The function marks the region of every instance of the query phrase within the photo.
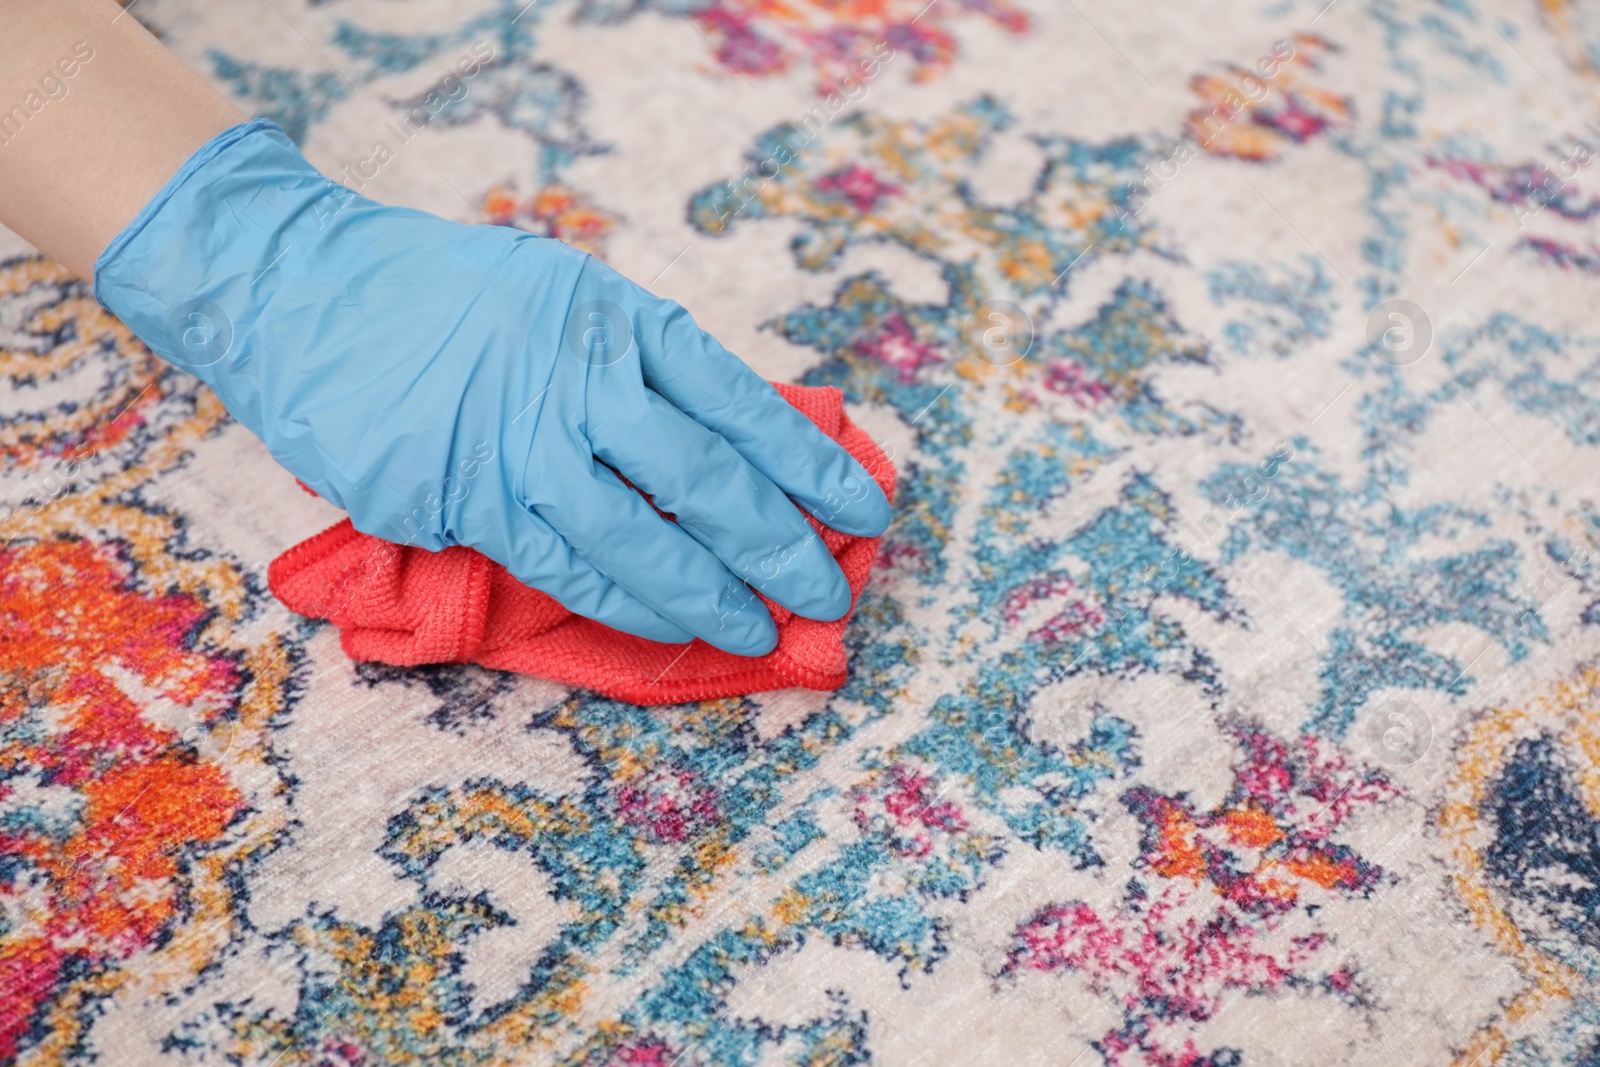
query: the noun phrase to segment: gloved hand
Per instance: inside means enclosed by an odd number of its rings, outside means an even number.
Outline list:
[[[458,544],[474,547],[575,612],[639,636],[674,643],[698,637],[734,653],[760,655],[773,648],[777,631],[752,587],[802,616],[831,621],[850,609],[850,589],[822,540],[790,498],[839,532],[875,537],[888,525],[889,503],[867,472],[671,301],[659,299],[586,254],[554,240],[504,228],[454,223],[420,211],[379,205],[321,176],[272,122],[257,120],[225,131],[197,152],[96,260],[95,295],[159,355],[208,382],[234,417],[262,438],[278,461],[373,536],[435,550]],[[619,477],[620,473],[678,520],[669,523]]]

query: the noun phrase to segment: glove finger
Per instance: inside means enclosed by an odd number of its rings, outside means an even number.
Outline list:
[[[474,527],[482,536],[467,544],[502,564],[518,580],[549,595],[568,610],[626,633],[664,643],[687,643],[694,635],[668,619],[627,591],[573,551],[572,546],[542,519],[512,504],[500,522],[475,522]]]
[[[527,502],[533,513],[547,522],[581,557],[663,617],[717,647],[739,655],[753,656],[768,653],[777,643],[776,627],[762,602],[711,553],[681,528],[658,515],[647,500],[596,459],[589,459],[590,469],[573,478],[552,479],[544,486],[536,477],[527,488]]]
[[[653,391],[641,388],[639,401],[591,415],[587,431],[596,455],[654,498],[654,506],[674,515],[680,527],[719,558],[738,578],[800,615],[819,620],[839,619],[849,610],[852,598],[849,584],[816,529],[773,482],[755,468],[724,438],[693,420]]]
[[[881,489],[859,462],[789,403],[765,380],[700,328],[683,308],[663,300],[667,312],[641,325],[640,348],[645,381],[681,411],[727,440],[756,468],[817,519],[842,533],[870,537],[882,534],[890,519],[890,504]]]

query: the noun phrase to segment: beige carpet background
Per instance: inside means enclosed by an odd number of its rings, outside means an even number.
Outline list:
[[[1600,571],[1600,239],[1600,7],[1576,0],[1336,0],[1136,5],[1080,0],[139,0],[128,11],[253,113],[273,116],[327,173],[378,199],[564,237],[691,309],[701,324],[769,377],[836,386],[902,470],[896,519],[850,634],[853,674],[845,687],[646,709],[479,668],[353,665],[332,630],[291,615],[265,589],[266,563],[340,515],[304,493],[193,379],[158,362],[62,270],[5,235],[0,254],[0,1060],[22,1064],[1051,1064],[1587,1064],[1600,1062]],[[404,141],[393,124],[420,107],[429,121]]]

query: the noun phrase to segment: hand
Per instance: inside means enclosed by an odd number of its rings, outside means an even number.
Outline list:
[[[504,228],[459,224],[419,211],[376,204],[321,176],[273,124],[259,120],[225,131],[196,153],[95,262],[95,295],[158,354],[201,377],[286,468],[349,515],[361,532],[434,550],[458,544],[474,547],[575,612],[640,636],[674,643],[698,637],[736,654],[763,655],[776,643],[776,627],[752,587],[801,616],[836,620],[850,609],[849,585],[798,504],[840,532],[875,537],[888,525],[889,504],[868,473],[673,302],[655,297],[598,261],[558,241]],[[678,521],[663,519],[624,477]]]

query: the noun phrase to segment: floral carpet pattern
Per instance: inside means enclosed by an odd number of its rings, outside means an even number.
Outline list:
[[[331,629],[288,613],[265,588],[272,556],[333,521],[192,378],[159,362],[64,271],[6,234],[0,251],[0,1063],[28,1065],[943,1065],[1600,1064],[1600,165],[1600,4],[1590,0],[1239,0],[1226,6],[1062,0],[139,0],[127,10],[253,113],[274,117],[328,174],[377,198],[564,238],[672,297],[767,376],[836,387],[901,470],[896,518],[850,631],[851,679],[835,694],[792,691],[650,709],[478,667],[351,664]]]

